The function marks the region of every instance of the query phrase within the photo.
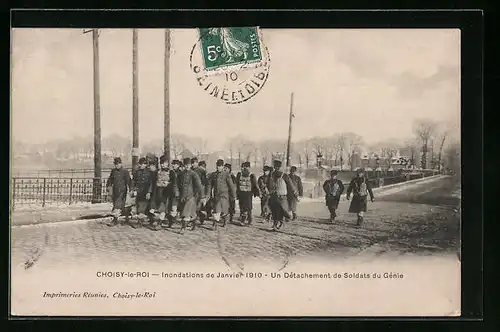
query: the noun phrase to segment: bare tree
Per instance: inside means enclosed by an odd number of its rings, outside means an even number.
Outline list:
[[[441,136],[440,143],[440,145],[438,155],[438,170],[441,171],[442,163],[442,159],[443,149],[445,142],[446,139],[448,135],[448,131],[444,131]]]
[[[353,155],[360,152],[360,149],[363,143],[363,139],[360,135],[350,132],[348,133],[342,133],[340,136],[339,143],[341,148],[342,154],[346,152],[348,160],[348,164],[351,170],[353,169]]]
[[[437,125],[434,121],[427,119],[422,119],[415,121],[413,130],[417,138],[420,141],[422,149],[421,168],[425,169],[427,165],[427,155],[430,141],[435,134],[436,129]]]
[[[444,161],[446,168],[451,170],[455,176],[460,176],[461,172],[461,150],[460,143],[458,142],[454,142],[447,147],[444,152]]]

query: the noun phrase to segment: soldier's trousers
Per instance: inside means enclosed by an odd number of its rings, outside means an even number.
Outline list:
[[[239,201],[239,206],[241,215],[251,215],[253,207],[253,193],[249,191],[247,192],[240,192],[238,197]]]
[[[271,212],[269,205],[269,196],[265,196],[261,198],[261,214],[262,216],[266,216],[270,214]]]
[[[282,218],[290,219],[291,217],[289,210],[287,196],[279,196],[275,194],[273,194],[270,198],[270,206],[273,220],[276,221],[281,221],[284,219]]]
[[[289,196],[287,197],[289,208],[292,213],[296,213],[297,205],[298,205],[298,201],[297,197],[293,196]]]

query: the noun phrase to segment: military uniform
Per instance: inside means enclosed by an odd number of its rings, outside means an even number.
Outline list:
[[[161,168],[157,175],[156,184],[156,189],[154,197],[155,206],[160,214],[160,219],[162,222],[165,218],[165,216],[169,214],[169,218],[175,218],[177,211],[177,199],[179,195],[178,187],[176,181],[176,172],[172,169],[164,168],[166,169]],[[163,160],[160,161],[163,163]]]
[[[195,227],[194,220],[197,215],[197,197],[204,197],[201,181],[197,174],[190,168],[186,168],[186,169],[180,172],[178,177],[179,193],[179,206],[180,216],[182,220],[182,229],[184,229],[187,222],[193,221],[193,228]],[[184,164],[190,163],[190,159],[184,161]]]
[[[268,186],[270,193],[270,205],[273,221],[273,229],[275,230],[280,228],[283,224],[283,219],[288,222],[292,216],[289,209],[287,196],[289,191],[294,189],[289,177],[279,169],[281,166],[281,161],[275,161],[275,169],[269,178],[268,182]]]
[[[248,169],[250,165],[249,161],[242,164],[243,170],[237,174],[236,179],[236,188],[237,198],[239,202],[240,214],[240,219],[243,223],[247,218],[249,225],[252,221],[253,197],[260,196],[260,190],[259,190],[255,175],[251,173]]]
[[[291,210],[293,219],[296,219],[296,211],[298,203],[298,198],[303,196],[303,188],[301,178],[296,174],[291,172],[289,175],[290,180],[293,186],[296,190],[297,191],[291,190],[289,191],[287,197],[290,210]],[[293,167],[291,168],[296,170],[296,166],[291,166]]]
[[[358,215],[357,224],[360,225],[363,221],[364,212],[368,211],[367,210],[367,200],[368,194],[373,202],[374,197],[371,186],[370,182],[363,176],[357,176],[352,179],[347,189],[347,193],[346,193],[348,200],[352,192],[353,196],[350,205],[349,209],[349,213],[357,213]],[[362,170],[357,172],[362,174]]]
[[[226,171],[222,170],[223,171],[216,170],[215,172],[211,173],[207,183],[206,192],[206,196],[211,198],[213,205],[213,209],[214,227],[221,218],[225,226],[227,214],[231,215],[231,202],[234,202],[236,194],[235,186],[230,174]],[[222,166],[223,161],[219,160],[217,162],[217,166]]]
[[[107,181],[107,187],[111,192],[111,197],[113,205],[113,210],[118,212],[122,210],[125,206],[125,204],[127,193],[131,186],[131,178],[129,172],[125,168],[121,167],[119,168],[113,168]],[[121,164],[121,158],[115,158],[114,164]]]
[[[257,182],[260,190],[261,196],[261,217],[265,217],[268,221],[271,215],[271,211],[269,206],[269,202],[270,194],[267,186],[268,179],[269,181],[270,174],[267,175],[265,174],[259,177]],[[270,168],[266,165],[263,170],[265,171],[263,172],[269,171],[270,173]]]
[[[153,178],[150,168],[144,168],[144,169],[138,168],[134,173],[132,183],[133,190],[136,191],[136,204],[137,214],[141,217],[145,216],[148,210],[149,201],[151,197],[153,190]]]
[[[336,217],[336,210],[338,206],[341,196],[345,188],[343,182],[335,178],[332,178],[325,181],[323,185],[323,189],[325,193],[325,203],[329,210],[330,214],[330,221],[334,221]],[[333,175],[336,175],[335,171],[331,171]]]
[[[192,170],[197,174],[200,179],[200,181],[202,186],[202,190],[203,194],[207,185],[207,175],[205,169],[201,166],[198,165],[197,167],[193,167]],[[196,197],[197,207],[197,215],[201,222],[205,221],[204,220],[205,215],[204,210],[205,212],[205,207],[203,203],[202,196],[198,196]],[[197,158],[193,158],[191,162],[197,162]]]

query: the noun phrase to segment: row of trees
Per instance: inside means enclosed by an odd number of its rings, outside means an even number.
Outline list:
[[[398,155],[402,155],[409,158],[410,164],[424,168],[438,168],[444,163],[456,163],[456,155],[460,147],[458,143],[448,142],[449,130],[443,125],[427,119],[421,119],[414,122],[413,131],[405,141],[391,140],[386,140],[371,144],[367,144],[361,135],[351,132],[342,132],[326,137],[314,137],[298,141],[292,143],[292,163],[305,167],[317,166],[318,159],[327,166],[339,166],[351,169],[355,167],[353,155],[366,155],[370,158],[382,158],[386,161]],[[269,164],[272,159],[280,159],[285,162],[286,154],[286,139],[280,140],[268,140],[256,141],[241,135],[237,135],[226,140],[224,151],[217,152],[232,160],[249,161],[255,164]],[[54,156],[50,159],[80,161],[93,159],[93,136],[77,137],[67,140],[56,140],[42,144],[27,144],[17,141],[13,144],[14,155],[27,154],[40,156],[44,154]],[[171,154],[178,157],[185,149],[195,154],[207,153],[207,139],[179,134],[174,134],[171,138]],[[131,152],[131,139],[117,135],[103,138],[102,145],[103,154],[109,157],[118,155],[127,158]],[[161,154],[163,150],[163,140],[159,139],[142,145],[141,151],[150,153]],[[455,156],[451,160],[450,153]]]

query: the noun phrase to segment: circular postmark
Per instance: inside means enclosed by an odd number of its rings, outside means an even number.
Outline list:
[[[248,101],[260,92],[268,79],[270,66],[270,58],[268,49],[263,43],[259,30],[255,28],[213,28],[209,29],[200,29],[200,38],[193,47],[190,54],[190,68],[195,77],[195,83],[210,96],[227,104],[238,104]]]

